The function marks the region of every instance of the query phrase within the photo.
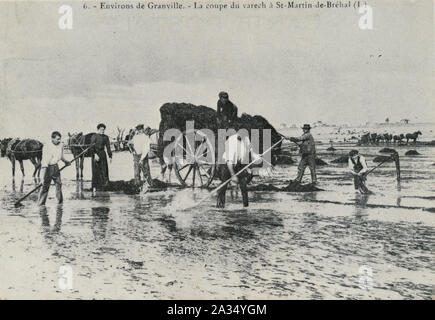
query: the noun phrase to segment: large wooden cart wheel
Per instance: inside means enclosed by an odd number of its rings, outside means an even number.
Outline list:
[[[176,176],[183,187],[208,187],[214,178],[216,169],[215,147],[205,133],[201,132],[201,130],[195,130],[196,136],[202,138],[197,141],[190,141],[186,138],[186,134],[180,135],[175,141],[175,150],[174,167]]]

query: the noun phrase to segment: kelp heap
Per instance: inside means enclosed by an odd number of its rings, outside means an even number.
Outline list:
[[[295,180],[290,180],[287,186],[280,188],[275,186],[271,184],[261,184],[254,186],[248,187],[249,192],[250,191],[266,191],[287,192],[304,192],[325,191],[311,184],[302,184],[299,182]]]
[[[152,185],[147,185],[145,190],[141,189],[145,182],[136,183],[134,179],[132,179],[128,181],[121,180],[113,181],[109,181],[108,185],[99,188],[98,191],[118,192],[122,192],[128,195],[133,195],[138,194],[142,192],[155,192],[167,190],[168,184],[158,179],[152,179]],[[87,191],[92,191],[92,189],[88,189]]]
[[[177,129],[184,133],[186,129],[186,121],[194,121],[194,125],[195,129],[209,129],[217,134],[218,129],[217,112],[213,109],[202,105],[196,106],[192,104],[184,103],[166,103],[160,108],[161,120],[159,127],[158,152],[160,160],[163,160],[163,151],[166,146],[172,142],[168,141],[163,141],[163,137],[166,130],[171,129]],[[250,133],[252,129],[259,129],[259,153],[263,153],[263,129],[271,129],[271,141],[272,145],[278,142],[281,138],[276,130],[266,119],[261,116],[257,115],[252,116],[248,114],[244,113],[240,117],[236,119],[231,127],[237,130],[244,128]],[[272,164],[281,151],[281,142],[272,151]]]

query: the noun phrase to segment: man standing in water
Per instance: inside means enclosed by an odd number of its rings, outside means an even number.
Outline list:
[[[225,126],[232,123],[237,117],[237,113],[238,109],[237,108],[229,99],[228,93],[224,92],[220,92],[219,95],[219,99],[217,103],[217,113],[218,121],[220,126],[224,125]]]
[[[58,163],[61,159],[67,166],[71,163],[65,159],[63,152],[63,145],[61,142],[61,135],[58,131],[54,131],[51,135],[51,141],[43,146],[41,163],[43,180],[41,189],[39,195],[38,200],[38,204],[41,206],[45,205],[48,193],[50,187],[51,181],[54,181],[56,189],[56,197],[59,204],[63,203],[62,187],[61,178]]]
[[[365,186],[366,176],[364,175],[368,170],[365,158],[361,155],[360,155],[358,150],[351,150],[349,153],[348,166],[349,170],[354,178],[354,186],[355,190],[359,190],[363,194],[367,194],[371,193],[369,189]]]
[[[148,154],[150,150],[150,141],[149,134],[151,133],[151,129],[148,127],[144,130],[144,124],[140,124],[136,126],[136,133],[132,139],[130,140],[128,144],[133,155],[134,171],[134,178],[137,185],[141,185],[141,172],[142,172],[144,179],[150,187],[152,184],[152,180],[151,176],[149,163]]]
[[[110,144],[109,137],[104,134],[106,128],[105,124],[101,123],[97,126],[98,133],[94,134],[91,138],[91,144],[95,144],[90,150],[92,153],[92,191],[94,196],[96,191],[96,190],[102,188],[106,187],[109,183],[109,175],[108,164],[105,149],[107,150],[107,154],[112,161],[112,153],[110,148]]]
[[[306,167],[308,166],[310,170],[311,174],[312,185],[317,184],[316,165],[315,160],[316,156],[316,152],[314,139],[310,131],[311,128],[309,124],[304,124],[302,128],[304,133],[299,137],[293,137],[287,138],[291,141],[299,145],[300,150],[301,158],[298,168],[298,174],[296,180],[301,183]]]
[[[260,156],[252,150],[252,147],[248,136],[243,136],[238,133],[236,133],[228,137],[225,143],[225,152],[223,156],[224,163],[218,165],[217,172],[219,177],[222,182],[226,182],[230,177],[233,183],[238,183],[242,194],[243,204],[244,207],[248,207],[249,203],[247,189],[247,185],[249,174],[246,169],[237,176],[234,175],[249,163],[249,154],[251,153],[252,157],[256,160],[255,165],[258,165],[262,161]],[[228,183],[218,191],[217,198],[217,208],[225,208],[226,192],[228,185]]]

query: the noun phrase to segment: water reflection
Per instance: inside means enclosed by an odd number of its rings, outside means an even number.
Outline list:
[[[44,206],[39,207],[39,214],[41,218],[43,229],[46,234],[50,234],[59,232],[61,228],[63,212],[63,204],[62,206],[61,204],[56,206],[56,213],[55,224],[54,222],[53,228],[50,229],[50,221],[47,208],[48,207]]]
[[[302,196],[302,200],[305,201],[310,201],[314,202],[317,201],[317,196],[318,192],[306,192],[308,193],[303,193]]]
[[[95,208],[91,208],[92,212],[92,231],[96,240],[100,240],[106,238],[108,219],[109,221],[109,215],[110,209],[107,207],[93,207]]]
[[[83,181],[81,180],[75,182],[76,186],[75,193],[73,194],[72,199],[82,200],[85,199],[83,185]]]
[[[356,193],[355,204],[355,217],[360,218],[369,214],[367,212],[367,207],[368,201],[371,195],[370,193],[362,194],[360,193]]]
[[[97,194],[92,198],[95,202],[108,203],[109,203],[111,199],[110,194],[109,192],[99,191],[101,192],[97,192]]]

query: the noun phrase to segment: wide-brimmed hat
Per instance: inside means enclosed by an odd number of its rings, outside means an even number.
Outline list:
[[[304,124],[303,127],[300,128],[310,130],[311,128],[312,127],[308,124]]]
[[[97,125],[97,130],[101,129],[99,128],[102,127],[105,129],[106,129],[106,125],[103,123],[101,123]]]
[[[140,124],[136,126],[136,130],[140,130],[144,129],[144,125],[142,124]]]

